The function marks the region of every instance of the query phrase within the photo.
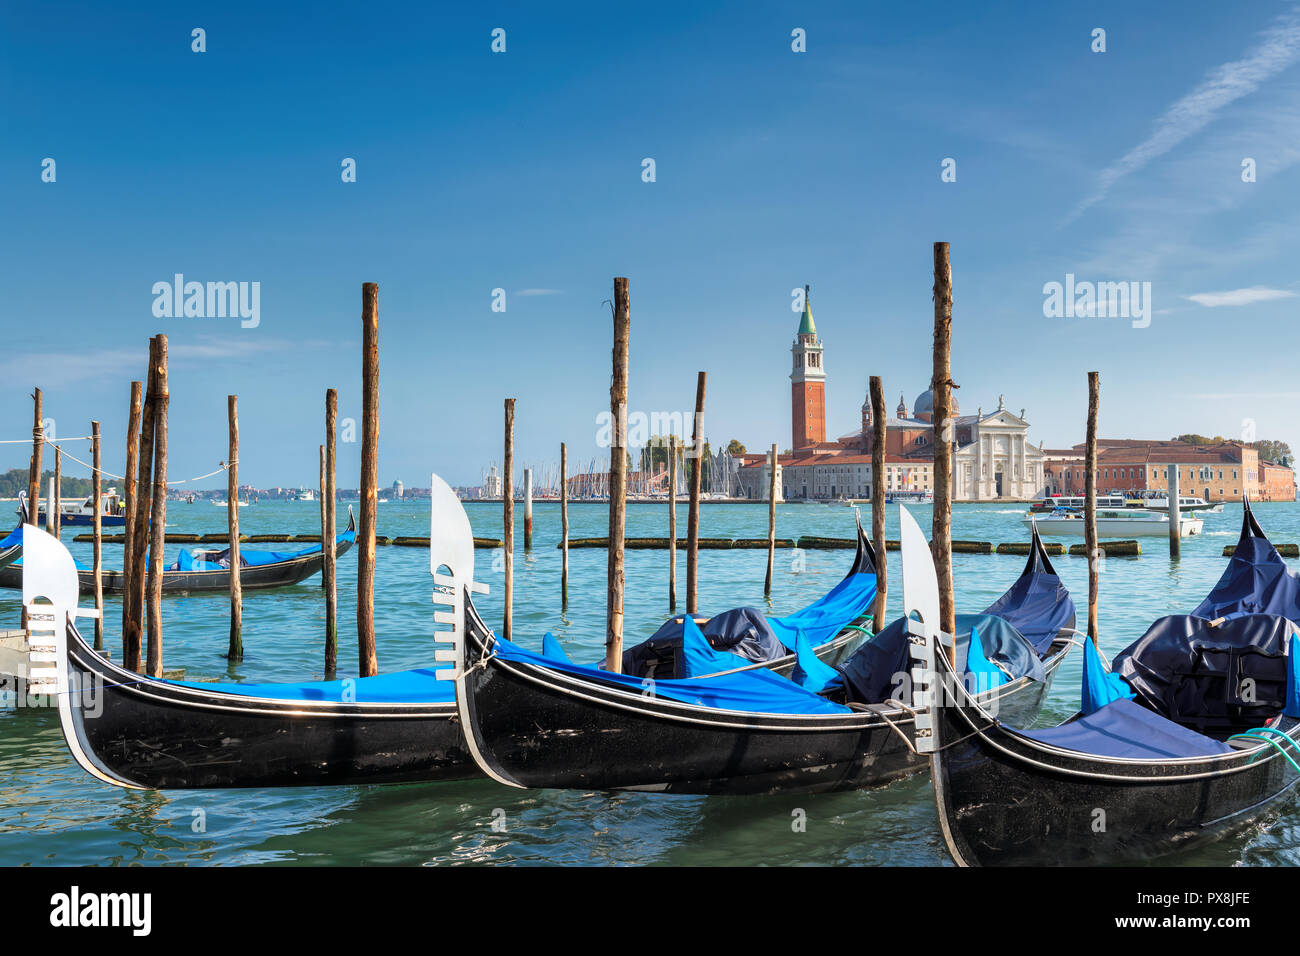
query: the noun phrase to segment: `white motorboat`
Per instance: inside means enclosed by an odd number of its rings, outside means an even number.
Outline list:
[[[1098,510],[1096,518],[1098,538],[1124,538],[1161,535],[1169,536],[1169,515],[1157,512],[1126,508],[1118,510]],[[1084,516],[1082,511],[1060,510],[1047,514],[1029,514],[1021,521],[1027,527],[1036,526],[1041,536],[1084,536]],[[1186,537],[1202,534],[1203,520],[1191,514],[1180,514],[1179,536]]]
[[[1209,502],[1198,496],[1179,495],[1179,510],[1184,513],[1195,512],[1219,514],[1223,512],[1224,502]],[[1129,499],[1126,503],[1126,507],[1146,510],[1167,512],[1169,505],[1168,493],[1148,493],[1137,498]]]

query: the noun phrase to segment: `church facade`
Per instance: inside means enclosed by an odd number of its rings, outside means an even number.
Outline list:
[[[791,450],[778,460],[778,487],[787,500],[828,500],[870,497],[874,425],[869,395],[862,405],[860,429],[827,442],[826,424],[824,348],[812,317],[809,288],[805,286],[804,308],[792,348]],[[997,407],[986,414],[981,406],[974,415],[961,415],[955,392],[952,397],[953,495],[955,500],[974,501],[1038,498],[1045,492],[1044,451],[1028,441],[1025,410],[1012,414],[999,395]],[[928,389],[917,396],[910,411],[903,396],[885,424],[887,488],[892,491],[933,491],[934,444],[933,397]],[[755,500],[766,500],[770,477],[766,456],[746,456],[751,459],[737,471],[742,494]]]

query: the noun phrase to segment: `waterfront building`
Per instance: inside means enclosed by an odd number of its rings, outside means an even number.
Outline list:
[[[399,499],[404,498],[404,488],[403,483],[400,479],[394,481],[392,487],[392,498]]]
[[[492,465],[485,476],[483,486],[483,498],[498,498],[502,496],[502,480],[496,465]]]

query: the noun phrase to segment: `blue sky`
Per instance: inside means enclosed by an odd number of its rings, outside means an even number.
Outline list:
[[[225,394],[241,396],[241,478],[257,485],[315,483],[325,388],[339,388],[341,417],[360,413],[360,283],[380,285],[381,484],[426,485],[429,470],[468,484],[501,452],[501,399],[516,396],[518,460],[542,465],[567,441],[575,461],[596,455],[597,414],[608,406],[611,277],[629,275],[632,301],[631,409],[688,410],[698,369],[710,372],[706,432],[715,445],[737,436],[752,449],[788,444],[791,290],[808,282],[825,347],[831,434],[855,427],[869,374],[882,374],[891,408],[901,391],[910,402],[929,383],[932,241],[951,241],[955,288],[953,367],[962,409],[1027,408],[1031,439],[1056,447],[1082,440],[1088,369],[1101,371],[1104,435],[1163,438],[1185,431],[1280,438],[1300,449],[1296,368],[1300,160],[1300,14],[1294,4],[725,4],[409,6],[216,4],[9,3],[0,14],[1,190],[5,350],[0,362],[0,439],[29,434],[31,386],[40,385],[59,434],[86,434],[91,417],[103,420],[106,468],[120,470],[130,379],[142,377],[151,333],[171,337],[172,476],[208,473],[225,454]],[[1081,280],[1151,282],[1154,313],[1146,329],[1121,318],[1045,318],[1043,286],[1070,274]],[[244,329],[236,318],[155,318],[152,286],[178,273],[190,280],[260,282],[260,325]],[[355,486],[359,446],[342,445],[339,483]],[[0,444],[0,468],[26,466],[26,449]],[[340,181],[343,158],[357,160],[357,182]],[[206,29],[206,53],[191,52],[192,28]],[[491,30],[506,30],[506,53],[491,52]],[[806,30],[807,53],[791,51],[792,29]],[[957,181],[941,182],[943,159],[956,159]],[[56,182],[41,182],[43,158],[56,160]],[[494,288],[506,289],[506,312],[491,311]],[[1256,160],[1256,182],[1242,182],[1243,158]],[[656,182],[642,182],[643,158],[655,159]],[[1106,53],[1091,52],[1096,27],[1106,30]]]

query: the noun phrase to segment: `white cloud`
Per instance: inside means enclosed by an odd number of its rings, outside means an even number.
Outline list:
[[[1238,306],[1285,298],[1295,297],[1297,292],[1263,287],[1250,287],[1241,289],[1193,294],[1183,297],[1206,307]]]
[[[1293,64],[1300,56],[1300,8],[1292,8],[1264,33],[1261,42],[1243,58],[1216,67],[1191,91],[1173,104],[1157,119],[1153,131],[1146,139],[1100,173],[1094,192],[1076,207],[1066,221],[1072,221],[1106,196],[1112,186],[1123,177],[1142,168],[1209,124],[1223,108],[1258,89],[1260,85]]]
[[[539,296],[560,295],[564,294],[564,290],[544,288],[526,288],[514,292],[518,296]]]

